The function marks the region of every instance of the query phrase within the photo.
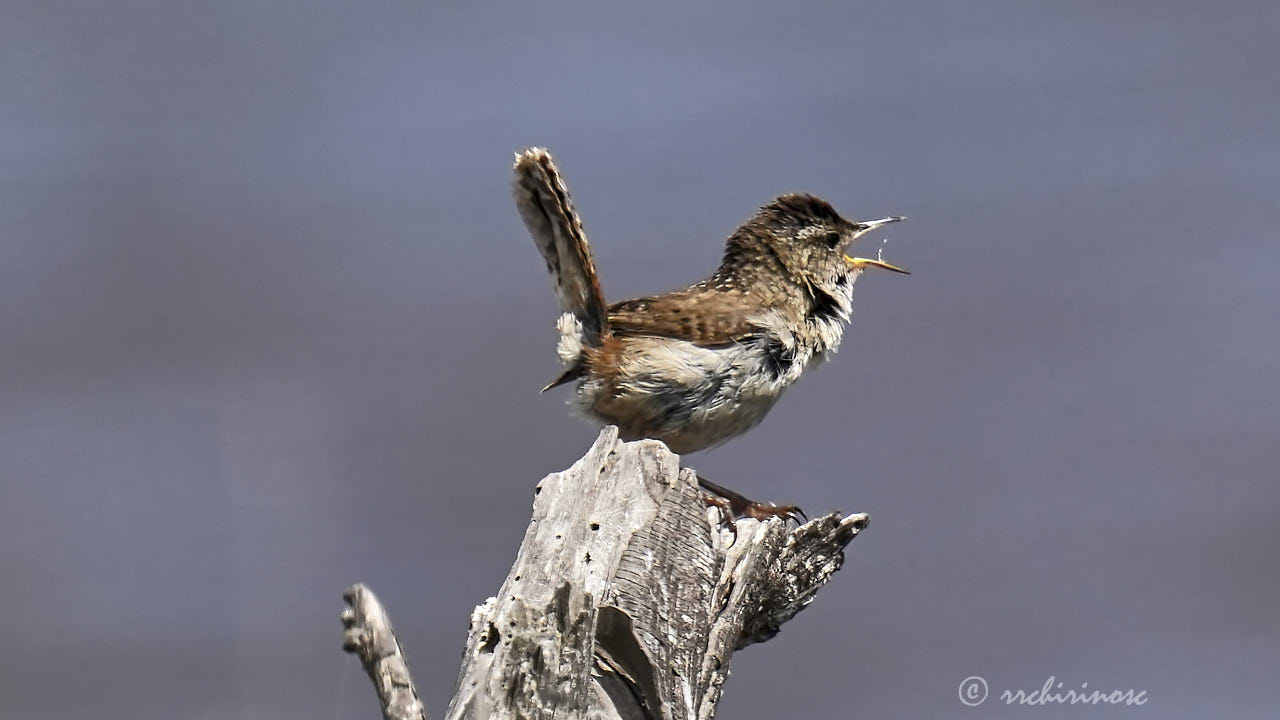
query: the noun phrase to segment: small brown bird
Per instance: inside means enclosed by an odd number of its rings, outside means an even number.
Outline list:
[[[618,426],[621,439],[661,439],[674,452],[684,454],[710,447],[743,433],[758,424],[790,385],[837,350],[851,313],[854,281],[867,266],[907,272],[880,260],[847,256],[845,252],[858,237],[904,217],[858,222],[843,219],[827,202],[807,194],[782,195],[766,205],[729,237],[720,267],[709,277],[678,291],[628,300],[606,306],[583,227],[552,158],[545,149],[532,148],[516,155],[514,194],[521,215],[552,276],[560,305],[558,356],[568,369],[544,390],[576,380],[576,405],[587,417]],[[733,515],[792,515],[798,508],[755,503],[700,478],[704,487],[728,499]]]

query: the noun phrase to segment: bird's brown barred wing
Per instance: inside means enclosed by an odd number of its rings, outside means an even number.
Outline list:
[[[583,225],[573,205],[567,188],[550,154],[545,149],[534,147],[517,154],[514,169],[513,191],[520,214],[551,275],[562,312],[571,313],[582,323],[585,345],[596,346],[608,327],[604,299]]]
[[[681,291],[658,296],[637,298],[616,303],[608,308],[608,322],[610,331],[615,335],[653,336],[684,340],[703,347],[714,347],[747,340],[759,335],[761,328],[753,319],[759,316],[760,308],[739,296],[726,293]]]

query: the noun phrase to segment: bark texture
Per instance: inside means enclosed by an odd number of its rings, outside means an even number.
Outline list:
[[[567,470],[547,476],[537,487],[532,517],[517,558],[499,592],[473,611],[462,667],[445,718],[571,718],[645,720],[707,719],[713,717],[735,650],[774,637],[781,625],[803,609],[844,561],[844,547],[867,525],[867,515],[830,513],[791,530],[782,520],[737,520],[735,532],[720,522],[717,509],[708,510],[692,470],[680,468],[678,459],[660,441],[619,442],[615,428],[605,427],[587,454]],[[400,680],[382,681],[371,669],[376,684],[397,686]]]

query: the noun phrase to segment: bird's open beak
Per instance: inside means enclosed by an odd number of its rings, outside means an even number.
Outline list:
[[[906,216],[891,216],[876,220],[857,222],[853,224],[859,236],[882,226],[889,224],[906,220]]]
[[[844,259],[851,269],[859,272],[868,266],[876,267],[904,274],[910,274],[909,272],[901,268],[877,259],[862,258],[845,255]],[[882,226],[906,220],[906,216],[892,216],[874,220],[854,223],[856,231],[856,238]]]
[[[844,259],[851,269],[856,271],[860,271],[869,266],[877,267],[899,273],[904,274],[910,274],[908,271],[897,266],[875,259],[856,257],[852,257],[845,255]]]

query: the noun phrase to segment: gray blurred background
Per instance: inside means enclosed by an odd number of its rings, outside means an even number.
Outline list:
[[[781,191],[815,191],[855,218],[905,213],[912,221],[890,229],[886,257],[914,274],[869,273],[859,282],[854,326],[838,358],[800,384],[748,438],[687,459],[702,473],[757,497],[873,515],[842,573],[776,640],[737,655],[720,717],[1273,717],[1280,700],[1280,394],[1277,387],[1280,154],[1280,5],[1268,2],[908,2],[514,6],[485,2],[67,2],[4,0],[0,17],[0,703],[2,718],[372,718],[377,706],[357,663],[339,651],[341,590],[367,580],[388,604],[435,718],[454,682],[470,609],[498,588],[525,527],[535,481],[581,456],[595,432],[566,413],[567,392],[536,393],[556,372],[551,285],[508,197],[512,151],[538,143],[555,151],[585,218],[610,300],[680,286],[713,269],[727,233]],[[1005,707],[999,690],[1039,689],[1050,675],[1072,688],[1146,690],[1144,708]],[[986,678],[993,696],[977,712],[959,703],[957,685],[973,674]]]

